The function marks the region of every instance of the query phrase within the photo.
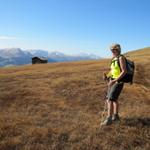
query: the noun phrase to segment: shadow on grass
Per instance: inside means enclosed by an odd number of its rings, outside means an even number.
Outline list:
[[[127,126],[132,126],[130,127],[137,126],[145,126],[150,127],[150,118],[145,118],[135,117],[137,118],[134,117],[132,118],[124,118],[123,121],[124,119],[124,124]]]

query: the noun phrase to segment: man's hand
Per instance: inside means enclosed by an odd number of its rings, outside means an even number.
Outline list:
[[[110,80],[108,84],[108,86],[112,86],[115,82],[116,84],[116,80]]]
[[[107,81],[108,79],[106,73],[103,73],[103,80]]]

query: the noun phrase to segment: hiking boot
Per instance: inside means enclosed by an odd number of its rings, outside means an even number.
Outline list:
[[[120,118],[118,114],[114,114],[112,118],[112,121],[116,123],[120,123]]]
[[[106,118],[101,124],[102,126],[105,125],[103,126],[107,125],[105,126],[110,125],[112,124],[112,117],[110,116]]]

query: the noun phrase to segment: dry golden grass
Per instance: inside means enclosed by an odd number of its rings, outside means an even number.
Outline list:
[[[148,49],[126,54],[136,61],[136,69],[135,82],[132,86],[126,85],[124,90],[120,97],[120,113],[122,120],[121,125],[113,125],[106,127],[100,128],[101,115],[104,105],[104,94],[106,90],[106,84],[102,79],[102,75],[107,69],[110,60],[86,61],[66,63],[59,63],[35,65],[29,65],[18,67],[6,68],[0,69],[0,150],[149,150],[150,148],[150,99],[150,78],[150,49]]]

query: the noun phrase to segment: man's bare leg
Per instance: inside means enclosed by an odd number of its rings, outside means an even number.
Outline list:
[[[119,105],[118,101],[114,101],[113,104],[113,114],[114,112],[112,119],[112,120],[116,122],[120,122],[120,118],[118,113],[119,111]]]
[[[113,104],[113,112],[114,114],[118,114],[119,110],[119,105],[118,101],[114,101]]]
[[[108,112],[108,117],[111,117],[113,114],[113,102],[109,100],[107,100]]]
[[[101,124],[102,125],[108,125],[112,124],[112,120],[113,110],[113,102],[109,100],[107,100],[107,107],[108,111],[107,112],[108,114],[106,118]]]

